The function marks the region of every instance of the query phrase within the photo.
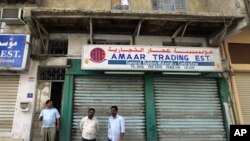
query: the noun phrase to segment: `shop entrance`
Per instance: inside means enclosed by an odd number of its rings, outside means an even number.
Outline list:
[[[39,120],[39,116],[41,111],[46,107],[45,102],[49,99],[53,100],[53,105],[59,112],[61,114],[62,101],[64,77],[65,73],[65,68],[60,68],[56,67],[52,68],[48,67],[41,67],[41,65],[38,69],[38,81],[36,93],[36,105],[35,114],[33,119],[32,136],[32,141],[36,141],[39,138],[41,138],[41,123]],[[56,141],[59,141],[59,131],[57,131]]]

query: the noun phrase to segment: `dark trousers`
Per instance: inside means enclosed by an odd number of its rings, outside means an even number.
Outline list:
[[[96,141],[96,139],[92,139],[90,140],[82,138],[82,141]]]
[[[108,141],[113,141],[109,139],[108,139]]]

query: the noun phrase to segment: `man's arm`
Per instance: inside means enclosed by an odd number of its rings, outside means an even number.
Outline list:
[[[57,127],[56,125],[57,129],[60,129],[60,121],[61,123],[60,118],[57,118]]]
[[[43,111],[42,111],[39,116],[39,120],[42,121],[43,121]]]
[[[124,141],[125,129],[125,122],[124,118],[121,118],[120,124],[121,126],[120,141]]]
[[[108,137],[110,137],[111,131],[111,130],[110,127],[111,129],[110,124],[110,118],[108,121]],[[110,138],[110,139],[111,139],[112,138]]]
[[[84,118],[82,118],[80,122],[80,126],[79,126],[81,131],[82,131],[84,122]]]
[[[55,108],[54,108],[56,112],[56,125],[57,123],[56,127],[57,129],[61,129],[60,128],[61,117],[57,109]]]
[[[41,121],[43,121],[43,116],[40,116],[39,119]]]
[[[96,120],[97,121],[96,128],[97,132],[99,129],[99,122],[100,121]]]

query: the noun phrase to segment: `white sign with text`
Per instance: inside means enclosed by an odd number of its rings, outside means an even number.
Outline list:
[[[220,72],[222,71],[222,67],[220,55],[220,52],[218,48],[198,47],[181,47],[173,46],[169,47],[163,46],[149,46],[127,45],[84,45],[82,51],[82,62],[81,69],[84,70],[132,70],[155,71],[193,71]]]

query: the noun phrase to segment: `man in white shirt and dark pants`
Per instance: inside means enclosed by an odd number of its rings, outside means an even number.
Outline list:
[[[82,141],[96,141],[96,134],[99,128],[99,124],[98,120],[94,117],[95,111],[95,109],[91,108],[88,111],[88,116],[82,118],[82,120],[80,122],[80,129],[82,132]]]
[[[42,123],[42,127],[41,131],[42,141],[47,141],[47,137],[48,139],[48,141],[55,141],[56,133],[56,129],[60,129],[60,115],[57,109],[55,108],[53,108],[53,104],[52,100],[47,100],[46,103],[46,109],[43,109],[40,114],[39,118]]]
[[[111,117],[109,118],[108,127],[108,140],[111,141],[124,141],[125,127],[125,121],[123,117],[117,114],[118,112],[118,107],[116,106],[112,106],[111,109]]]

